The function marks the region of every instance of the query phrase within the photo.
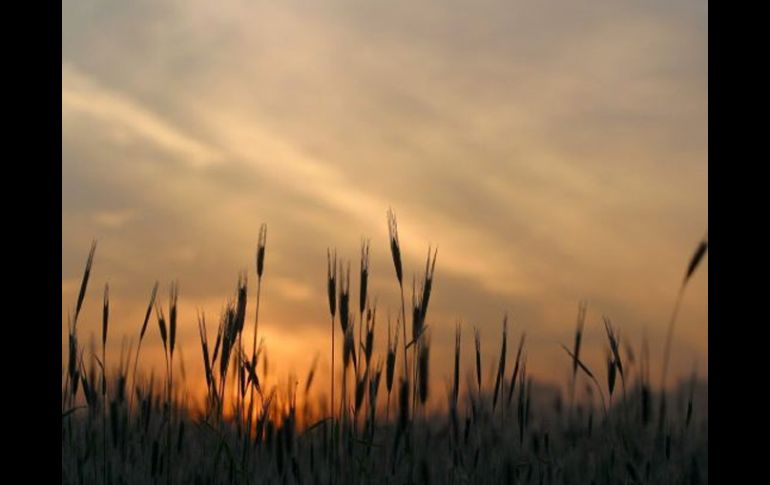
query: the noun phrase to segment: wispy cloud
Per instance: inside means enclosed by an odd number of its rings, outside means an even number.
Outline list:
[[[214,148],[207,145],[184,133],[180,129],[165,121],[157,114],[139,104],[123,93],[103,87],[70,64],[64,63],[62,67],[62,118],[64,124],[77,116],[89,116],[104,124],[121,129],[118,133],[118,140],[133,137],[141,138],[141,142],[154,144],[173,153],[181,159],[190,163],[192,167],[204,167],[221,161],[222,155]]]

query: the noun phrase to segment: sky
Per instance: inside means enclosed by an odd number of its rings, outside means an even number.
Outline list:
[[[584,342],[586,363],[603,375],[606,340],[601,317],[607,316],[637,351],[646,335],[656,377],[669,318],[690,256],[708,228],[708,9],[706,1],[403,1],[122,1],[66,0],[62,10],[62,350],[91,240],[99,240],[93,272],[79,327],[82,343],[101,332],[101,289],[109,282],[111,302],[109,348],[114,353],[136,340],[153,282],[160,281],[160,302],[167,304],[170,282],[179,281],[180,341],[187,377],[193,387],[203,378],[196,315],[205,312],[211,341],[225,301],[234,295],[239,271],[248,271],[250,296],[247,322],[253,321],[256,280],[254,260],[260,223],[268,224],[267,247],[259,326],[276,383],[294,373],[302,380],[318,354],[317,391],[329,380],[330,325],[326,292],[326,250],[331,246],[350,265],[357,309],[360,239],[371,239],[370,295],[378,301],[375,360],[385,352],[388,312],[394,321],[401,304],[388,244],[386,212],[391,206],[397,215],[409,298],[413,274],[420,278],[429,244],[439,248],[427,322],[431,329],[431,377],[440,383],[450,379],[455,323],[462,321],[463,367],[471,371],[474,326],[481,331],[485,373],[491,377],[499,352],[503,315],[509,315],[509,353],[526,331],[529,374],[560,386],[566,382],[572,367],[559,343],[572,343],[579,300],[589,302]],[[674,337],[671,371],[673,376],[708,375],[708,256],[685,291]],[[154,320],[142,349],[142,368],[163,370],[160,339]],[[445,398],[441,383],[431,398]]]

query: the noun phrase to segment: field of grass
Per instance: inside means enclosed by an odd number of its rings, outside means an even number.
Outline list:
[[[400,316],[388,330],[389,338],[380,356],[373,338],[378,313],[368,294],[368,243],[362,243],[358,295],[352,295],[350,273],[330,251],[327,271],[329,350],[341,345],[343,361],[334,363],[329,402],[312,408],[335,410],[325,416],[313,416],[305,399],[297,403],[297,395],[309,395],[316,366],[295,386],[283,389],[263,387],[265,369],[258,344],[259,306],[266,247],[266,227],[261,228],[256,258],[257,279],[255,329],[251,343],[242,339],[249,296],[246,278],[240,278],[235,296],[227,304],[211,339],[205,318],[199,316],[200,356],[204,364],[206,399],[198,406],[185,405],[174,377],[177,327],[177,290],[173,285],[167,307],[158,301],[156,283],[141,325],[137,327],[138,346],[118,356],[106,354],[109,331],[109,288],[104,288],[101,348],[86,351],[78,340],[77,322],[86,294],[96,246],[91,247],[74,313],[68,319],[68,360],[62,370],[62,484],[263,484],[344,484],[471,483],[552,484],[708,484],[708,430],[707,391],[694,375],[673,393],[651,388],[649,349],[634,350],[611,321],[604,319],[607,354],[605,369],[590,369],[580,358],[586,307],[579,307],[576,330],[560,364],[572,366],[571,390],[546,393],[528,374],[524,333],[511,340],[516,344],[509,350],[507,322],[503,322],[494,386],[481,376],[482,347],[478,331],[474,334],[475,361],[460,362],[460,341],[469,338],[457,325],[452,387],[446,390],[429,379],[432,325],[426,324],[437,252],[430,252],[419,288],[405,305],[402,259],[395,216],[389,213],[390,247],[401,296]],[[142,341],[152,332],[160,335],[166,359],[165,376],[147,378],[138,372]],[[665,344],[661,383],[665,384],[671,339],[682,293],[708,248],[705,240],[697,248],[686,269]],[[449,396],[442,412],[428,412],[424,406],[430,393],[444,393]],[[462,369],[470,370],[473,379],[461,382]]]

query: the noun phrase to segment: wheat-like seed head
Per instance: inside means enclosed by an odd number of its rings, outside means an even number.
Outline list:
[[[397,317],[395,338],[391,343],[390,319],[388,325],[388,335],[389,339],[387,352],[386,365],[386,386],[389,394],[391,392],[393,383],[396,359],[396,351],[398,347],[399,324],[399,317]]]
[[[475,348],[476,366],[476,370],[477,382],[479,393],[481,390],[481,346],[480,333],[478,328],[474,327],[474,338]]]
[[[330,313],[333,319],[336,313],[336,290],[337,268],[337,259],[336,248],[334,251],[333,259],[330,251],[327,247],[327,289]]]
[[[362,314],[366,306],[369,269],[369,239],[363,239],[361,246],[360,273],[360,282],[359,305],[359,312]]]
[[[500,389],[503,387],[503,381],[505,368],[507,349],[507,325],[508,317],[506,313],[503,321],[502,340],[500,357],[493,395],[493,410],[495,409]]]
[[[164,350],[164,352],[167,352],[167,331],[165,319],[162,308],[156,305],[156,315],[158,323]]]
[[[144,336],[149,320],[152,308],[154,306],[157,294],[158,286],[158,282],[156,281],[152,289],[149,302],[140,332],[139,340],[141,342]]]
[[[428,397],[429,389],[429,364],[430,342],[430,334],[426,333],[422,339],[422,342],[419,348],[418,371],[418,379],[419,395],[421,403],[424,405]]]
[[[700,262],[705,255],[707,251],[708,247],[708,238],[707,233],[703,240],[699,244],[692,256],[690,261],[682,284],[685,285],[692,275],[697,268]]]
[[[106,344],[108,328],[109,312],[109,285],[105,283],[103,302],[103,308],[102,343],[103,347]]]
[[[512,375],[510,382],[510,386],[508,395],[507,402],[509,405],[516,385],[517,376],[520,368],[522,353],[524,346],[526,337],[526,333],[522,333],[518,346],[516,358]]]
[[[348,262],[347,272],[343,272],[342,263],[340,263],[339,305],[340,323],[343,334],[345,334],[349,326],[350,319],[349,302],[350,266]]]
[[[264,258],[265,254],[266,242],[267,229],[266,224],[262,223],[260,227],[258,240],[258,244],[256,260],[257,272],[258,278],[262,278],[264,267]]]
[[[607,354],[606,359],[605,359],[607,367],[607,380],[609,395],[611,399],[614,390],[616,377],[618,368],[617,364],[612,355],[612,351],[608,349]]]
[[[177,330],[177,311],[178,289],[176,282],[172,282],[170,292],[169,313],[169,352],[171,357],[173,357],[175,346]]]
[[[76,327],[78,318],[84,299],[92,267],[97,244],[96,240],[93,240],[88,256],[77,300],[75,313],[72,324],[73,332]]]
[[[580,302],[579,304],[577,322],[577,327],[575,336],[574,349],[572,353],[574,355],[573,362],[573,382],[577,372],[579,359],[582,336],[585,320],[587,308],[587,302]]]
[[[398,236],[398,231],[395,213],[389,207],[388,214],[388,220],[389,238],[392,258],[394,263],[394,266],[399,285],[403,285],[403,271],[401,259],[401,251]]]
[[[461,343],[461,323],[459,320],[456,325],[455,342],[454,367],[454,373],[452,393],[452,397],[453,407],[456,408],[458,400],[459,392],[460,357]]]

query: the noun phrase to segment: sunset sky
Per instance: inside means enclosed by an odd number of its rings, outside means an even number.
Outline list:
[[[656,380],[666,327],[689,257],[708,228],[708,9],[706,1],[376,1],[106,1],[66,0],[62,9],[62,347],[91,239],[99,240],[94,269],[79,329],[83,343],[101,331],[101,291],[107,281],[111,292],[110,349],[118,354],[122,335],[136,340],[151,287],[159,279],[161,302],[167,305],[169,282],[178,279],[180,290],[180,340],[189,381],[200,382],[202,369],[195,314],[205,310],[211,340],[225,299],[234,295],[239,270],[249,270],[250,296],[247,335],[251,336],[256,284],[254,258],[260,222],[269,226],[260,322],[272,373],[284,380],[293,369],[302,381],[316,353],[320,353],[317,391],[328,381],[330,335],[326,281],[326,247],[336,247],[341,258],[350,261],[357,310],[359,247],[362,236],[371,239],[370,295],[378,297],[377,352],[384,353],[388,310],[394,317],[401,307],[388,245],[386,210],[391,206],[397,214],[407,281],[420,277],[429,244],[440,247],[427,322],[432,329],[431,369],[436,399],[444,399],[444,380],[449,378],[455,321],[463,321],[463,365],[470,371],[474,325],[481,329],[484,364],[490,373],[498,354],[503,314],[509,314],[509,363],[521,332],[528,332],[528,370],[536,377],[562,386],[572,368],[559,343],[571,345],[579,300],[587,299],[586,362],[604,376],[605,335],[600,317],[609,316],[637,351],[646,331]],[[674,338],[671,374],[707,373],[708,257],[686,290]],[[143,348],[143,361],[162,370],[160,341],[154,319]]]

